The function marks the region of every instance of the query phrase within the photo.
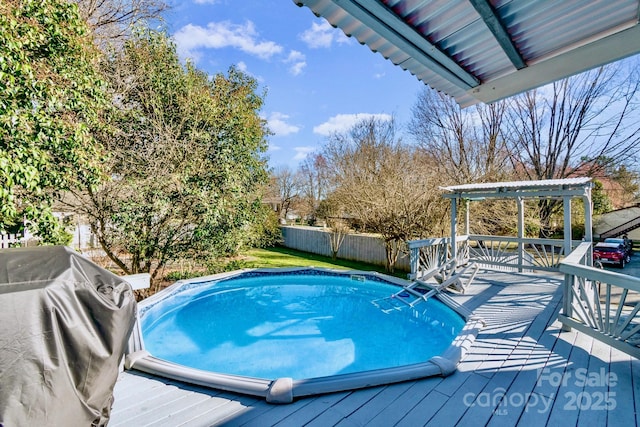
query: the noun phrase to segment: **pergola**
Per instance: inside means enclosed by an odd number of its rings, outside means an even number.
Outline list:
[[[564,253],[569,254],[572,249],[571,220],[571,199],[576,198],[581,198],[583,203],[585,215],[585,241],[592,242],[592,227],[591,178],[583,177],[551,180],[522,181],[472,184],[444,187],[440,188],[445,192],[442,197],[451,199],[451,257],[455,260],[457,255],[456,238],[458,234],[458,220],[457,209],[460,201],[464,201],[467,205],[465,212],[465,233],[469,235],[469,214],[468,203],[474,200],[497,199],[513,199],[517,202],[518,212],[518,238],[524,239],[524,200],[531,199],[553,198],[563,200],[564,220]],[[518,252],[522,255],[523,247],[521,239]]]

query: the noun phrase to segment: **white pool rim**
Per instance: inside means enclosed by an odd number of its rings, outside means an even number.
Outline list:
[[[468,351],[484,323],[481,319],[473,315],[452,299],[437,294],[436,298],[463,317],[466,323],[447,349],[441,355],[435,356],[424,362],[394,367],[309,379],[295,379],[289,378],[265,379],[213,372],[192,368],[155,357],[145,350],[140,324],[137,318],[133,332],[129,340],[124,367],[163,377],[216,389],[265,398],[269,403],[291,403],[295,398],[375,386],[419,379],[434,376],[447,376],[455,372],[460,361]],[[138,311],[156,303],[172,293],[188,284],[214,281],[235,277],[247,272],[270,273],[293,273],[311,270],[348,276],[353,275],[375,276],[397,286],[407,285],[409,281],[375,272],[304,267],[306,268],[277,268],[247,269],[179,281],[138,304]]]

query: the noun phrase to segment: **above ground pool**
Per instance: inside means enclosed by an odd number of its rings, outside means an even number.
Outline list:
[[[465,323],[465,319],[453,308],[433,297],[412,307],[403,301],[413,297],[399,287],[409,282],[375,273],[347,272],[319,269],[264,269],[238,272],[179,282],[139,304],[138,326],[130,344],[127,367],[193,383],[241,393],[262,396],[275,403],[288,403],[296,397],[389,383],[434,375],[447,375],[454,371],[464,346],[476,335],[478,322]]]

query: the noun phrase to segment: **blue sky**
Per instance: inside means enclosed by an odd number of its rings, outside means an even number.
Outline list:
[[[424,85],[408,72],[403,70],[328,24],[324,19],[318,18],[306,7],[300,8],[290,0],[188,0],[174,3],[173,8],[165,14],[166,26],[176,43],[181,57],[193,59],[198,68],[211,74],[227,71],[232,64],[257,79],[261,90],[266,90],[265,104],[261,113],[268,121],[270,129],[276,134],[269,137],[269,163],[271,167],[288,166],[295,169],[308,153],[318,149],[331,131],[345,131],[358,120],[371,115],[394,116],[401,129],[410,118],[411,109]]]

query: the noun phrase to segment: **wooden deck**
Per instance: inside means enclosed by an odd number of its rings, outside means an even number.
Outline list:
[[[576,331],[562,332],[556,318],[561,302],[561,277],[491,272],[480,272],[465,295],[455,295],[454,298],[484,318],[487,323],[454,375],[444,378],[440,377],[300,399],[289,405],[270,405],[262,399],[207,389],[130,371],[121,374],[115,388],[115,401],[109,426],[309,426],[473,426],[637,426],[640,418],[640,361]]]

